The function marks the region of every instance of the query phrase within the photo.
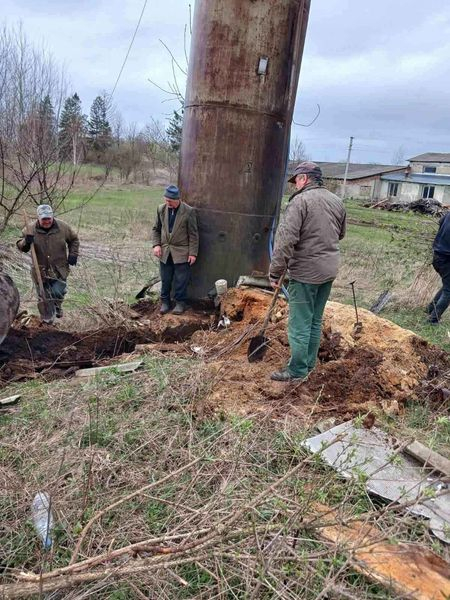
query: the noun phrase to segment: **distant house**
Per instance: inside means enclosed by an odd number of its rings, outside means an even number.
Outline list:
[[[379,200],[386,199],[399,202],[409,202],[423,198],[433,198],[446,206],[450,206],[450,153],[425,153],[409,159],[409,166],[401,172],[387,173],[381,177],[382,182],[379,196]]]
[[[433,198],[446,206],[450,206],[450,153],[426,153],[410,158],[408,166],[368,164],[356,164],[352,162],[349,166],[345,194],[346,198],[354,198],[375,203],[384,200],[401,203],[411,202],[420,199]],[[346,163],[316,162],[321,167],[326,186],[333,192],[342,195]],[[296,162],[291,162],[289,166],[289,173],[293,172]]]
[[[352,198],[370,201],[375,201],[379,198],[382,185],[382,177],[386,174],[405,171],[406,167],[395,165],[363,164],[349,163],[345,195],[348,198]],[[324,181],[329,189],[339,195],[342,195],[346,163],[325,162],[316,162],[322,170]],[[291,162],[289,166],[289,173],[292,173],[297,162]]]

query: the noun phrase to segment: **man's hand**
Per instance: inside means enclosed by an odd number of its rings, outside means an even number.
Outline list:
[[[158,245],[153,247],[153,253],[155,257],[160,258],[161,258],[162,254],[162,249],[160,245]]]
[[[26,234],[25,237],[25,242],[27,246],[32,246],[30,245],[34,243],[34,235],[32,234]]]
[[[191,267],[196,261],[196,256],[190,255],[188,257],[188,262]]]
[[[277,289],[278,287],[278,280],[274,280],[270,279],[270,284],[273,289]]]
[[[76,266],[78,258],[77,256],[73,255],[69,255],[68,258],[68,264],[71,266]]]

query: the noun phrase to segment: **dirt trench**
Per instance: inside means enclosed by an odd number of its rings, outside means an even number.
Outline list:
[[[335,416],[342,420],[367,411],[381,410],[389,414],[399,413],[407,400],[424,398],[433,402],[441,401],[449,385],[448,376],[450,366],[447,353],[431,345],[411,332],[361,309],[362,332],[354,332],[354,313],[352,307],[332,302],[327,304],[318,365],[305,382],[280,383],[270,380],[271,371],[282,369],[290,356],[287,335],[288,304],[280,299],[267,332],[270,343],[263,361],[250,364],[247,359],[247,349],[250,337],[257,333],[271,299],[271,295],[255,289],[237,289],[229,292],[222,308],[232,322],[227,329],[217,328],[218,314],[199,306],[193,307],[182,316],[168,315],[161,317],[155,305],[147,299],[132,307],[120,326],[103,328],[79,333],[58,328],[39,326],[35,323],[25,327],[14,326],[0,349],[0,386],[10,382],[39,377],[50,379],[71,376],[79,368],[109,364],[111,359],[134,352],[137,344],[148,344],[143,351],[173,353],[178,356],[195,357],[203,364],[205,378],[212,383],[208,393],[195,408],[199,415],[213,413],[252,414],[256,412],[269,413],[281,418],[290,415],[315,421],[321,417]]]
[[[15,322],[0,349],[0,388],[9,382],[30,379],[40,376],[50,379],[72,376],[76,370],[106,364],[110,359],[133,352],[138,344],[156,344],[163,342],[170,344],[180,343],[190,338],[197,329],[210,327],[211,315],[206,311],[195,312],[189,311],[184,315],[177,317],[170,315],[161,320],[154,304],[144,300],[133,311],[133,318],[116,327],[108,326],[88,331],[77,332],[63,330],[64,322],[55,327],[41,324],[34,317],[26,327]]]

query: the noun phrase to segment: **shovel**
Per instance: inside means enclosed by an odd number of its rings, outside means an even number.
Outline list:
[[[157,277],[154,277],[136,294],[135,299],[143,299],[145,296],[148,289],[149,289],[161,280],[159,276],[155,276]]]
[[[251,338],[247,352],[248,362],[256,362],[262,360],[267,350],[268,339],[264,336],[281,289],[286,273],[286,269],[281,276],[275,289],[271,303],[269,307],[261,329],[258,335]]]
[[[354,324],[353,331],[353,335],[357,335],[361,334],[363,327],[362,322],[359,321],[358,309],[357,306],[355,290],[355,285],[356,281],[354,281],[349,283],[352,289],[353,302],[355,311],[356,322]]]
[[[54,321],[56,313],[55,308],[54,301],[48,298],[45,291],[34,245],[32,242],[31,247],[31,252],[32,260],[38,284],[39,290],[38,309],[43,321],[47,323],[51,323]],[[24,210],[24,219],[26,231],[27,234],[31,234],[31,230],[30,230],[27,216]]]

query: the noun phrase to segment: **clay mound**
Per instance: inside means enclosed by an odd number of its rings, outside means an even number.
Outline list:
[[[286,334],[288,305],[281,299],[267,333],[271,343],[263,362],[250,364],[246,357],[249,337],[256,334],[272,297],[256,289],[236,289],[229,292],[224,308],[226,313],[232,320],[232,327],[226,332],[214,333],[197,332],[192,338],[210,354],[209,368],[214,377],[213,389],[201,409],[244,414],[270,410],[281,416],[290,413],[307,418],[319,414],[332,414],[348,418],[355,414],[379,408],[389,413],[399,411],[406,399],[413,398],[427,375],[431,362],[441,370],[449,366],[446,353],[431,346],[412,332],[402,328],[365,310],[360,309],[361,332],[356,334],[354,330],[355,316],[353,307],[333,302],[327,304],[324,320],[324,332],[319,354],[320,362],[307,381],[284,384],[270,381],[270,373],[283,367],[289,358],[289,348]],[[246,330],[249,335],[239,342]]]

